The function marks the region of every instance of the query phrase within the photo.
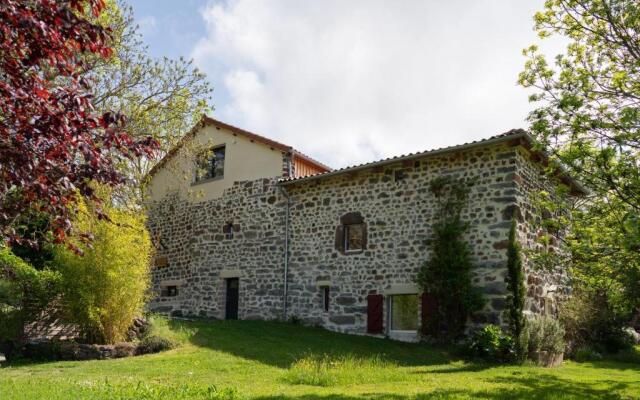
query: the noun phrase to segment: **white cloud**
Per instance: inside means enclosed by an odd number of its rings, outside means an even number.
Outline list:
[[[434,1],[298,1],[231,0],[221,4],[211,4],[201,11],[209,33],[195,44],[192,54],[200,68],[207,72],[218,92],[216,117],[291,145],[335,167],[370,161],[383,157],[465,142],[525,126],[524,118],[530,108],[526,92],[515,83],[524,61],[519,51],[535,41],[531,18],[543,1],[533,2],[487,0],[438,2]]]

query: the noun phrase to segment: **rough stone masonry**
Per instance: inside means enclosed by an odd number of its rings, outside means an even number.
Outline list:
[[[518,220],[518,238],[524,250],[539,247],[537,239],[543,233],[539,225],[541,213],[534,204],[533,195],[541,189],[551,189],[552,182],[545,176],[540,158],[527,144],[522,130],[513,132],[469,145],[393,159],[327,174],[298,179],[271,178],[236,183],[219,198],[201,202],[192,202],[174,194],[150,205],[148,225],[158,249],[152,274],[152,288],[156,296],[149,305],[150,310],[174,316],[226,317],[229,278],[238,278],[238,318],[243,319],[275,319],[296,317],[307,323],[342,332],[363,334],[367,332],[367,297],[376,293],[388,297],[398,294],[419,294],[414,282],[418,270],[430,256],[427,243],[438,208],[428,185],[435,177],[446,176],[474,181],[463,217],[471,225],[466,235],[474,264],[473,283],[482,290],[487,301],[483,310],[472,317],[471,324],[505,324],[506,274],[506,246],[512,216]],[[552,272],[535,270],[525,252],[527,294],[526,309],[528,313],[554,313],[557,298],[566,292],[566,274],[560,265]],[[364,227],[363,249],[354,252],[344,251],[335,239],[346,218],[357,218]],[[389,303],[384,303],[384,334],[390,335],[388,313]],[[563,251],[553,243],[551,251]]]

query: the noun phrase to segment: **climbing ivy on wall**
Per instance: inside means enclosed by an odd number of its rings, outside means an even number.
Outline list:
[[[463,237],[468,228],[468,223],[462,220],[461,213],[467,202],[469,192],[472,182],[446,177],[438,177],[430,182],[430,190],[438,204],[439,213],[433,226],[433,236],[429,242],[431,257],[419,271],[416,282],[422,290],[434,298],[436,303],[435,310],[423,323],[422,329],[424,334],[442,342],[454,342],[463,335],[468,317],[483,306],[483,300],[480,292],[472,285],[471,278],[472,265],[469,245]]]

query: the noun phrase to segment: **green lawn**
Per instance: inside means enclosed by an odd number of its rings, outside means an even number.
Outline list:
[[[565,362],[561,368],[547,369],[530,366],[493,366],[460,361],[443,350],[424,345],[399,343],[387,340],[337,334],[318,329],[273,322],[239,321],[214,322],[172,322],[165,328],[185,342],[180,348],[159,354],[107,361],[61,362],[14,365],[0,369],[0,399],[157,399],[214,398],[285,399],[315,400],[324,399],[513,399],[625,399],[640,398],[640,364],[611,361],[588,363]]]

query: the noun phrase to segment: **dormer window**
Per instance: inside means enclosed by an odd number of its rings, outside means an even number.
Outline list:
[[[215,179],[219,179],[223,178],[224,174],[225,146],[219,146],[211,149],[200,154],[196,162],[195,180],[193,181],[198,182]]]

